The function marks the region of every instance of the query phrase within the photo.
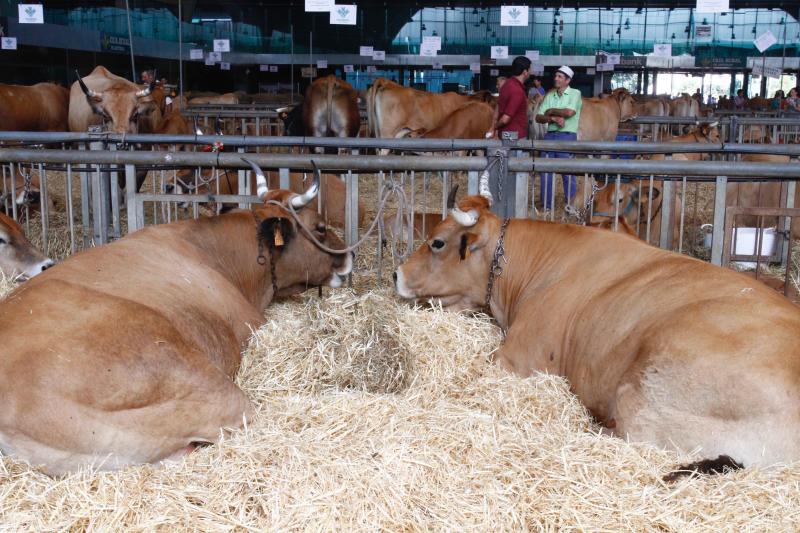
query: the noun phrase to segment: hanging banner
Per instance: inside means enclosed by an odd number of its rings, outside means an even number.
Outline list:
[[[305,12],[330,12],[334,7],[334,0],[305,0]]]
[[[600,64],[596,64],[595,68],[596,72],[609,72],[614,71],[614,65],[612,65],[608,63],[598,63]]]
[[[1,41],[3,50],[17,50],[17,37],[3,37]]]
[[[503,5],[501,8],[501,26],[528,26],[528,18],[529,10],[527,6],[509,5]]]
[[[526,50],[525,55],[532,63],[539,61],[540,57],[540,52],[537,50]]]
[[[317,60],[317,69],[327,69],[328,67],[328,61],[323,59],[319,60]]]
[[[230,41],[227,39],[213,39],[213,48],[214,52],[230,52]]]
[[[772,33],[769,29],[766,32],[762,34],[757,38],[753,42],[760,53],[764,53],[767,49],[778,42],[777,38]]]
[[[621,58],[621,54],[607,54],[607,63],[613,66],[618,65],[620,64]]]
[[[480,73],[481,71],[481,64],[479,63],[472,63],[471,62],[470,67],[471,72],[476,73]]]
[[[423,36],[422,41],[423,44],[427,44],[429,47],[434,48],[437,52],[441,50],[441,36]]]
[[[330,11],[330,24],[345,25],[356,25],[357,21],[357,5],[335,5]]]
[[[713,38],[713,26],[709,25],[696,25],[695,28],[695,38],[697,42],[711,42]]]
[[[508,46],[491,46],[491,59],[508,59]]]
[[[345,73],[353,73],[354,71],[354,66],[352,65],[344,65],[344,67],[343,68]]]
[[[658,57],[672,57],[672,45],[669,43],[655,43],[654,46],[654,55]]]
[[[772,78],[780,78],[782,74],[782,70],[778,67],[764,66],[759,61],[753,64],[751,72],[753,76],[764,76]]]
[[[373,60],[380,61],[384,61],[385,59],[385,51],[373,51],[372,58]]]
[[[697,0],[696,11],[702,13],[718,13],[730,11],[729,4],[729,0]]]
[[[20,24],[44,24],[43,13],[43,4],[18,4],[18,20]]]
[[[221,62],[220,65],[220,69],[223,70],[230,70],[230,63],[228,62]]]
[[[202,49],[190,49],[190,59],[194,60],[198,60],[203,59],[204,55]]]
[[[279,71],[279,67],[276,65],[270,65],[269,70],[270,73],[278,73]]]

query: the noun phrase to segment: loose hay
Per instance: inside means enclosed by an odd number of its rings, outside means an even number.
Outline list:
[[[322,300],[310,295],[270,306],[267,323],[255,333],[236,380],[256,405],[257,414],[246,428],[227,440],[160,468],[143,466],[112,473],[83,472],[53,480],[10,458],[0,458],[0,530],[191,530],[460,531],[580,530],[603,531],[791,531],[800,528],[800,477],[796,466],[744,470],[729,475],[685,480],[669,486],[660,482],[661,475],[692,457],[602,436],[563,379],[543,374],[525,380],[505,373],[490,361],[502,338],[499,331],[485,315],[466,316],[408,307],[386,291],[359,295],[338,290]]]

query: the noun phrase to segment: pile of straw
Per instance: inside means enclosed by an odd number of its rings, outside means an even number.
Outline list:
[[[800,474],[796,467],[750,468],[728,475],[684,480],[668,486],[660,476],[691,457],[602,436],[562,378],[544,375],[523,379],[507,374],[490,361],[502,338],[486,315],[468,316],[406,306],[386,291],[358,295],[342,289],[321,300],[311,295],[268,307],[268,322],[255,333],[237,379],[258,410],[248,427],[219,444],[199,450],[180,461],[157,467],[148,465],[110,473],[83,472],[53,480],[10,458],[0,458],[0,530],[173,530],[502,531],[575,529],[616,531],[797,530],[800,525]]]

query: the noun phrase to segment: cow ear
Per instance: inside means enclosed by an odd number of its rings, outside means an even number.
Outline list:
[[[265,218],[259,225],[258,237],[260,242],[265,243],[270,250],[279,250],[285,247],[295,235],[294,228],[289,218],[282,216]]]
[[[459,255],[461,260],[466,260],[470,255],[473,252],[479,247],[475,244],[478,239],[478,235],[474,233],[468,232],[464,232],[461,236],[459,251]]]

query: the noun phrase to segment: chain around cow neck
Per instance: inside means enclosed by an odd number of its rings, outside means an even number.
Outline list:
[[[485,307],[487,311],[491,313],[490,304],[494,283],[497,277],[501,275],[503,271],[503,267],[500,263],[501,257],[508,264],[508,260],[505,257],[504,240],[507,227],[511,219],[505,218],[501,226],[499,235],[493,256],[489,272],[488,281],[485,299]]]

